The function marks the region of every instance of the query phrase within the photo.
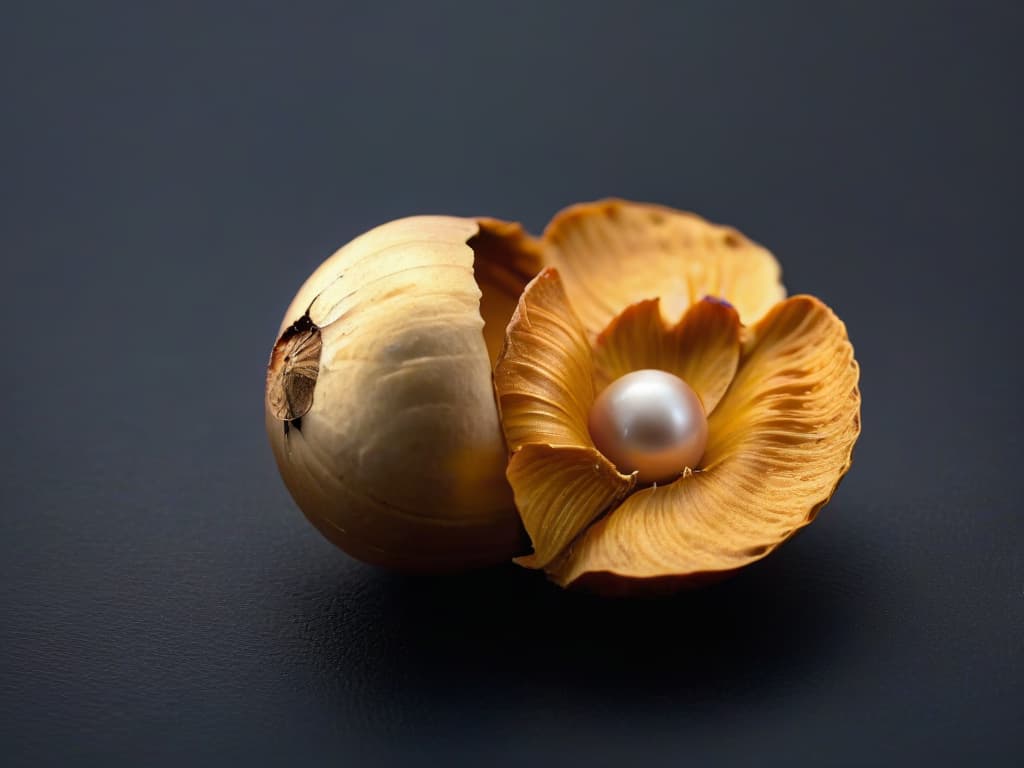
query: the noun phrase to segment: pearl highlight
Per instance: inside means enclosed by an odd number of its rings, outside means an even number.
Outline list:
[[[692,388],[679,377],[661,370],[645,369],[632,372],[617,379],[605,388],[596,399],[589,413],[589,431],[596,447],[624,474],[638,473],[638,481],[642,483],[671,482],[687,468],[696,468],[705,450],[708,436],[708,422],[702,403]]]

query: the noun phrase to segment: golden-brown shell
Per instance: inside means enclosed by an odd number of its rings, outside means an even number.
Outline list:
[[[806,295],[786,299],[775,257],[734,230],[710,224],[696,216],[664,208],[613,200],[577,206],[556,216],[543,239],[545,268],[525,289],[511,322],[494,377],[511,457],[507,474],[535,552],[517,560],[526,567],[543,568],[556,583],[618,593],[655,591],[704,583],[764,557],[816,516],[849,468],[860,427],[859,370],[843,323],[820,300]],[[670,371],[693,386],[709,414],[708,447],[696,467],[681,467],[674,481],[645,486],[619,471],[595,446],[587,428],[589,411],[601,390],[623,374],[649,368]]]

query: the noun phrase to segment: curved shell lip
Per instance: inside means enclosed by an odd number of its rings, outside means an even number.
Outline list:
[[[708,294],[727,297],[747,324],[755,321],[786,294],[780,263],[770,251],[735,228],[711,221],[698,214],[657,204],[611,197],[567,206],[551,218],[542,235],[547,264],[566,268],[563,276],[571,290],[573,301],[590,337],[595,336],[625,305],[658,296],[668,319],[676,317],[687,306]]]
[[[554,559],[581,529],[631,488],[636,478],[620,473],[591,442],[586,417],[593,402],[592,362],[590,347],[581,326],[568,305],[556,269],[546,267],[527,285],[510,320],[494,372],[494,389],[506,443],[511,452],[506,471],[520,516],[534,546],[534,555],[524,561],[542,566]],[[555,475],[535,473],[538,466],[555,471]],[[560,514],[550,515],[557,503]]]
[[[680,590],[696,589],[715,584],[735,576],[748,567],[766,558],[796,536],[816,519],[820,511],[830,503],[851,468],[856,441],[860,434],[861,422],[859,412],[856,419],[856,434],[846,464],[829,494],[811,507],[802,521],[793,527],[785,537],[750,554],[746,559],[741,560],[726,568],[641,576],[612,569],[588,570],[569,580],[562,580],[548,573],[548,578],[564,588],[597,594],[607,597],[630,597],[638,595],[653,597],[670,595]]]
[[[752,246],[762,249],[771,257],[776,281],[781,284],[783,276],[783,268],[781,262],[759,242],[751,238],[732,225],[719,223],[693,211],[680,209],[660,203],[640,200],[632,200],[615,196],[610,196],[588,201],[583,201],[570,204],[559,210],[544,227],[540,240],[543,244],[558,241],[558,229],[576,220],[597,214],[603,214],[615,221],[624,210],[641,210],[649,212],[660,218],[680,217],[721,232],[731,247]]]
[[[675,208],[664,204],[642,200],[633,200],[615,196],[608,196],[588,201],[582,201],[570,204],[560,209],[545,226],[541,240],[550,240],[559,227],[576,218],[601,213],[615,218],[623,208],[640,208],[662,213],[666,216],[676,216],[681,215],[699,222],[713,226],[719,226],[700,214]],[[740,232],[730,227],[725,227],[736,233],[737,237],[745,241],[750,240]]]

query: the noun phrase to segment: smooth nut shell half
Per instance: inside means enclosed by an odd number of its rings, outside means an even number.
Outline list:
[[[536,245],[518,226],[488,219],[420,216],[397,220],[364,233],[331,256],[305,282],[286,311],[268,369],[265,414],[267,432],[283,480],[304,514],[326,537],[354,557],[370,563],[410,570],[453,570],[502,562],[524,550],[525,539],[505,475],[507,454],[494,397],[491,371],[521,290],[540,264]]]

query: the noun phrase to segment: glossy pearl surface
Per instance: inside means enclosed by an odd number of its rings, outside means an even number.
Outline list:
[[[679,377],[661,370],[646,369],[632,372],[617,379],[604,389],[596,399],[589,413],[589,431],[596,447],[625,475],[637,470],[640,483],[671,482],[687,468],[697,468],[707,443],[708,424],[702,403],[694,390]]]

